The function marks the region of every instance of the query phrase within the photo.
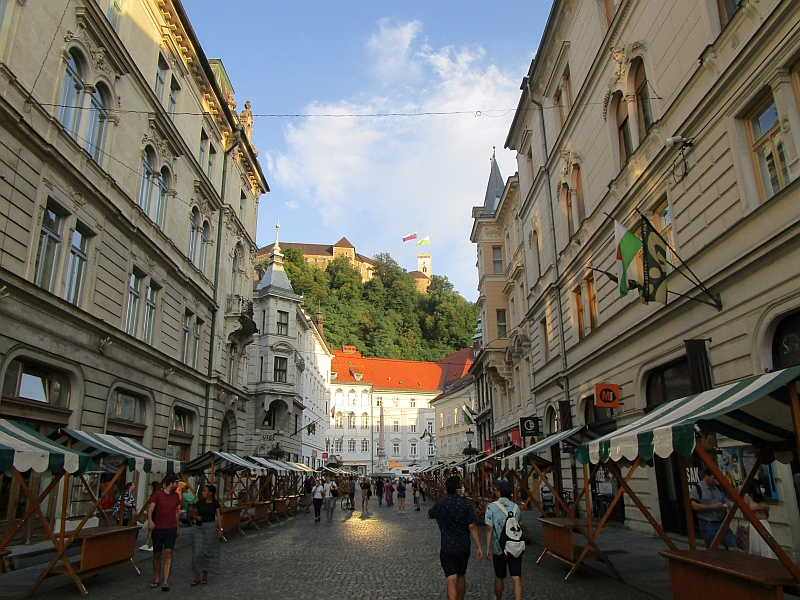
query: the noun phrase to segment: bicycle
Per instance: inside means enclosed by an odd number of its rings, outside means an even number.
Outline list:
[[[340,504],[342,510],[352,510],[353,507],[348,493],[342,493],[342,498]]]

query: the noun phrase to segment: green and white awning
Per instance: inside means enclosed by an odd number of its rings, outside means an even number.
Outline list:
[[[92,467],[92,461],[89,455],[59,444],[24,425],[11,421],[0,419],[0,472],[6,472],[14,468],[23,473],[32,470],[38,473],[50,472],[56,474],[66,471],[67,473],[84,472]]]
[[[534,444],[504,458],[503,463],[505,468],[510,468],[516,459],[547,450],[554,445],[559,444],[564,441],[574,441],[570,439],[579,434],[585,427],[579,426],[572,429],[553,434],[539,441]]]
[[[277,461],[271,460],[256,456],[248,456],[247,459],[259,465],[268,470],[280,471],[284,471],[287,469],[281,464],[277,464]]]
[[[758,445],[795,440],[791,409],[787,385],[800,377],[800,365],[750,378],[663,404],[640,419],[612,433],[591,442],[582,444],[575,452],[576,460],[584,464],[626,459],[632,461],[639,457],[649,462],[655,455],[665,458],[676,452],[688,457],[694,452],[696,426],[742,442]]]
[[[64,428],[57,431],[50,437],[65,445],[70,440],[72,449],[87,453],[96,461],[107,458],[122,458],[126,459],[130,471],[139,471],[170,474],[182,472],[182,463],[162,456],[147,448],[135,439],[107,434],[86,432]]]
[[[238,471],[247,470],[256,476],[267,475],[267,468],[250,460],[231,453],[216,451],[209,451],[185,464],[183,471],[189,473],[201,473],[211,470],[212,460],[213,462],[215,471]]]

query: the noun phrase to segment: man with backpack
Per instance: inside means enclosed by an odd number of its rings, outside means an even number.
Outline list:
[[[504,589],[504,579],[509,572],[511,576],[515,600],[522,600],[523,588],[521,579],[522,555],[525,549],[525,542],[522,535],[520,507],[510,499],[513,492],[511,484],[507,481],[500,481],[497,485],[501,498],[487,506],[485,513],[486,535],[486,558],[492,560],[495,573],[494,589],[497,600],[501,599]]]
[[[690,488],[691,507],[697,514],[699,528],[707,548],[709,547],[720,530],[722,526],[730,505],[724,493],[719,487],[719,482],[711,469],[705,468],[703,474],[703,479]],[[729,527],[724,534],[720,545],[729,550],[738,550],[736,538]]]

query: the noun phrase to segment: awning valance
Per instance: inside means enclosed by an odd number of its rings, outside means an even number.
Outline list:
[[[556,433],[546,437],[530,446],[525,448],[506,457],[502,460],[507,461],[506,467],[513,460],[536,453],[544,451],[555,445],[565,441],[573,441],[569,439],[579,434],[586,426],[579,426],[569,430]]]
[[[472,463],[476,465],[487,460],[498,457],[500,455],[511,451],[517,446],[507,446],[492,453],[486,456],[476,459],[474,463]]]
[[[786,385],[800,378],[800,365],[785,369],[750,378],[663,404],[636,421],[612,433],[591,442],[582,444],[575,452],[576,460],[584,464],[625,459],[633,461],[637,456],[649,461],[655,454],[665,459],[675,451],[687,457],[692,455],[695,447],[695,426],[747,443],[759,445],[794,440],[790,402]]]
[[[130,471],[139,471],[159,473],[181,473],[182,462],[169,459],[150,450],[134,439],[110,434],[92,433],[63,428],[55,432],[51,437],[59,443],[64,444],[71,440],[72,449],[87,453],[92,457],[95,462],[105,458],[127,458],[128,467]]]
[[[267,469],[278,471],[284,471],[285,467],[276,463],[276,461],[271,460],[256,456],[248,456],[248,460],[249,460]]]
[[[187,463],[184,467],[184,471],[188,473],[199,473],[211,470],[212,458],[214,463],[214,469],[218,471],[237,471],[248,470],[254,475],[258,476],[265,475],[267,469],[263,466],[234,454],[220,451],[209,451]]]
[[[65,471],[69,473],[84,472],[92,468],[92,461],[89,455],[74,449],[70,449],[38,433],[24,425],[11,421],[0,419],[0,472],[5,472],[15,468],[22,473],[32,470],[38,473],[49,472],[56,474]]]

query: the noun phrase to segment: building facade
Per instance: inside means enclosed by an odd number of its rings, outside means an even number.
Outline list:
[[[360,272],[363,282],[369,281],[373,277],[374,261],[370,258],[356,252],[355,247],[344,237],[332,245],[285,242],[282,246],[284,250],[291,248],[299,248],[303,253],[306,263],[315,268],[325,270],[330,262],[339,257],[347,257],[354,269]],[[272,251],[272,246],[265,246],[257,252],[255,263],[257,268],[264,268]]]
[[[464,452],[469,446],[467,435],[468,430],[475,433],[473,418],[475,411],[475,401],[476,389],[473,376],[469,374],[448,385],[442,393],[431,401],[431,406],[435,413],[435,433],[436,457],[437,463],[448,464],[461,461],[465,458]]]
[[[536,58],[522,82],[520,102],[505,145],[517,153],[517,214],[494,229],[490,244],[497,247],[509,304],[507,329],[520,339],[507,337],[506,389],[530,360],[532,396],[521,401],[529,413],[542,417],[546,434],[581,423],[604,433],[641,417],[649,408],[715,386],[800,362],[799,340],[800,216],[800,75],[800,6],[789,1],[701,2],[580,2],[555,0]],[[618,284],[605,274],[615,272],[614,219],[639,235],[643,214],[669,244],[664,282],[670,292],[666,302],[645,302],[639,287],[622,298]],[[630,483],[665,530],[682,534],[687,529],[676,461],[656,458],[654,467],[642,470]],[[776,484],[770,514],[775,537],[788,551],[800,547],[800,519],[790,466],[775,462],[770,473]],[[594,406],[594,385],[603,381],[621,385],[621,409],[600,409]],[[751,457],[753,448],[719,436],[724,456]],[[625,503],[625,526],[646,531],[650,527],[635,506]],[[643,279],[641,253],[635,260],[628,279]],[[476,231],[488,224],[484,210],[474,215]],[[494,329],[491,311],[483,313],[484,332]],[[690,482],[698,475],[692,467],[687,474]]]
[[[252,338],[251,281],[258,200],[268,187],[242,123],[248,115],[235,112],[232,95],[225,96],[179,1],[65,0],[45,3],[0,2],[0,59],[3,63],[0,138],[4,159],[0,208],[0,377],[3,382],[0,417],[20,420],[47,434],[60,426],[132,436],[159,453],[186,460],[207,449],[242,448],[247,394],[244,350]],[[10,487],[12,507],[20,491],[6,477],[1,485]]]
[[[330,391],[330,374],[333,355],[324,336],[324,323],[320,313],[313,317],[305,313],[300,324],[304,325],[304,331],[298,330],[298,349],[306,364],[301,376],[301,387],[304,406],[301,457],[301,461],[313,468],[318,469],[324,466],[325,441],[329,419]]]

